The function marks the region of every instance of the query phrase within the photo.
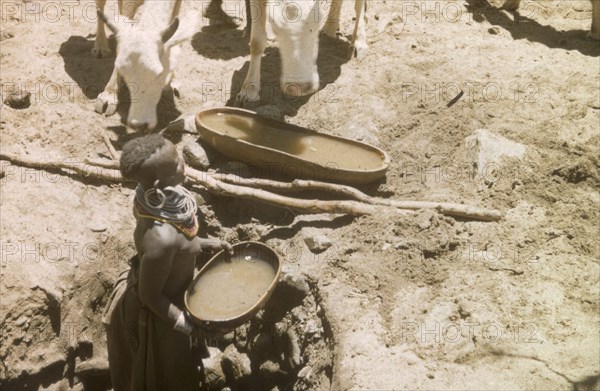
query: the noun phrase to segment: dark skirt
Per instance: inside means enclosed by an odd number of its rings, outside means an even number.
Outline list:
[[[199,347],[199,343],[183,333],[173,330],[173,325],[156,316],[151,310],[143,306],[137,295],[137,256],[130,260],[131,268],[122,272],[118,278],[102,318],[107,334],[108,355],[111,379],[114,391],[130,391],[147,390],[151,391],[184,390],[199,390],[201,358],[207,350]]]

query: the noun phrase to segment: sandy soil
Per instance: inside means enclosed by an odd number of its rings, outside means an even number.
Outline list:
[[[325,375],[332,389],[476,389],[599,390],[600,368],[598,208],[599,204],[600,44],[584,40],[592,18],[589,1],[524,1],[520,19],[480,0],[455,1],[370,1],[369,6],[369,54],[361,63],[351,58],[348,44],[354,7],[344,6],[340,40],[322,40],[318,62],[323,88],[310,98],[285,99],[278,90],[279,55],[275,47],[268,48],[263,63],[263,105],[277,105],[287,121],[321,131],[367,141],[389,152],[392,162],[386,181],[362,189],[371,194],[393,198],[460,202],[503,210],[505,219],[491,223],[453,219],[431,211],[355,218],[321,215],[309,218],[248,201],[211,197],[203,207],[206,233],[232,240],[263,240],[285,256],[287,271],[307,276],[332,341],[333,362],[314,377],[321,379],[313,389],[326,389]],[[133,253],[132,188],[84,178],[13,166],[2,160],[1,198],[0,389],[106,389],[106,359],[100,315],[117,273]],[[91,56],[95,26],[93,2],[2,1],[0,76],[3,97],[13,88],[31,91],[31,107],[19,110],[1,106],[1,151],[39,159],[75,161],[108,155],[99,130],[106,129],[118,149],[129,136],[119,114],[109,118],[93,113],[94,97],[109,78],[114,58],[96,59]],[[241,29],[203,26],[183,48],[177,72],[184,81],[181,100],[165,97],[159,105],[160,125],[203,108],[226,105],[238,90],[248,68],[249,50]],[[525,156],[472,176],[472,160],[464,139],[481,127],[526,146]],[[317,255],[307,250],[303,237],[317,233],[328,235],[334,245]],[[87,383],[74,373],[84,361],[99,371]],[[225,2],[230,13],[244,16],[240,4]],[[445,106],[462,88],[464,96],[451,107]],[[172,136],[180,147],[194,136]],[[200,1],[185,6],[201,10]]]

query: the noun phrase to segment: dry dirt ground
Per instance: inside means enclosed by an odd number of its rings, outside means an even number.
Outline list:
[[[385,181],[362,189],[370,194],[397,199],[462,202],[501,210],[505,217],[499,222],[479,222],[450,218],[432,211],[353,218],[342,216],[295,216],[289,211],[247,201],[206,196],[204,232],[231,240],[264,240],[284,256],[286,271],[304,276],[310,283],[330,348],[329,365],[319,366],[299,389],[363,390],[418,389],[535,390],[598,390],[600,370],[599,217],[600,45],[584,39],[592,18],[589,1],[525,1],[519,18],[481,0],[453,1],[387,1],[369,1],[369,54],[361,63],[351,58],[348,43],[352,27],[352,5],[345,4],[339,40],[322,40],[318,62],[323,88],[312,97],[290,100],[278,93],[279,55],[273,43],[263,59],[263,105],[275,105],[288,121],[324,132],[365,140],[389,152],[392,162]],[[106,389],[106,359],[100,315],[115,278],[133,252],[132,188],[72,175],[13,166],[2,160],[1,198],[0,389]],[[1,82],[4,97],[13,88],[31,91],[31,107],[19,110],[1,106],[1,152],[39,159],[76,162],[108,155],[99,130],[104,129],[119,149],[128,136],[119,114],[108,118],[92,112],[94,98],[108,80],[114,59],[96,59],[91,56],[95,26],[93,1],[2,1]],[[227,104],[238,89],[248,68],[249,50],[242,29],[200,26],[192,41],[184,45],[177,72],[183,82],[182,99],[163,98],[159,107],[161,127],[181,114]],[[524,157],[474,171],[464,139],[481,127],[526,146]],[[328,235],[334,244],[324,253],[312,254],[302,238],[317,233]],[[228,11],[243,16],[242,5],[226,1]],[[171,135],[180,147],[194,136]],[[451,108],[446,105],[461,89],[465,93]],[[207,4],[197,1],[184,6],[199,9]]]

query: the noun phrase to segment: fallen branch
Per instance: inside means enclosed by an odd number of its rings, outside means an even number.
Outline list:
[[[243,178],[229,174],[212,174],[187,167],[186,172],[191,183],[205,187],[210,192],[217,195],[243,198],[291,209],[305,213],[339,213],[359,216],[359,215],[396,212],[400,209],[408,210],[427,209],[435,209],[444,214],[472,219],[488,221],[495,221],[501,218],[501,212],[459,204],[418,201],[400,201],[371,197],[351,187],[315,181],[297,180],[290,183],[268,180]],[[116,182],[124,181],[118,169],[118,162],[107,160],[102,161],[86,159],[86,163],[78,163],[39,161],[35,161],[5,154],[0,154],[0,159],[9,161],[15,164],[38,169],[69,170],[88,177],[93,177]],[[273,193],[259,187],[283,191],[321,190],[355,198],[357,201],[346,200],[326,201],[314,199],[310,200],[294,198]]]
[[[118,170],[120,169],[118,161],[106,159],[93,159],[87,158],[83,161],[87,164],[104,168]]]
[[[265,189],[293,192],[312,190],[322,191],[345,196],[350,197],[367,204],[393,207],[410,210],[429,209],[436,209],[442,214],[459,217],[472,218],[487,221],[496,221],[502,218],[502,214],[498,211],[460,204],[441,202],[419,201],[404,201],[372,197],[352,187],[348,186],[328,183],[310,180],[301,180],[297,179],[290,183],[270,180],[260,179],[243,178],[232,174],[210,174],[216,179],[234,184],[246,186],[259,187]]]
[[[350,186],[342,185],[310,180],[295,180],[291,182],[284,182],[267,179],[245,178],[232,174],[213,174],[195,170],[188,166],[186,170],[211,177],[215,180],[241,186],[287,192],[296,192],[312,190],[321,191],[349,197],[366,204],[392,207],[406,210],[435,209],[444,215],[487,221],[499,221],[502,217],[502,213],[498,211],[460,204],[441,202],[417,201],[402,201],[372,197]],[[118,168],[118,163],[105,160],[86,160],[87,162],[104,167]],[[294,198],[285,197],[289,200]]]

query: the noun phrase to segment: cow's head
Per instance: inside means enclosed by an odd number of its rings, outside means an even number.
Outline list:
[[[286,95],[293,96],[302,96],[311,94],[317,91],[319,87],[319,77],[317,67],[317,62],[319,43],[319,32],[323,19],[324,12],[320,7],[320,1],[292,1],[284,0],[280,6],[274,7],[271,16],[271,25],[279,46],[282,62],[281,88]]]
[[[115,69],[124,80],[130,92],[130,105],[127,122],[130,127],[140,131],[151,130],[157,125],[157,105],[160,99],[162,90],[169,84],[172,70],[171,57],[171,50],[189,38],[189,33],[178,33],[179,19],[175,18],[166,28],[156,29],[140,23],[133,23],[121,21],[110,22],[102,12],[98,10],[98,15],[115,35],[118,43],[117,53],[115,61]]]

